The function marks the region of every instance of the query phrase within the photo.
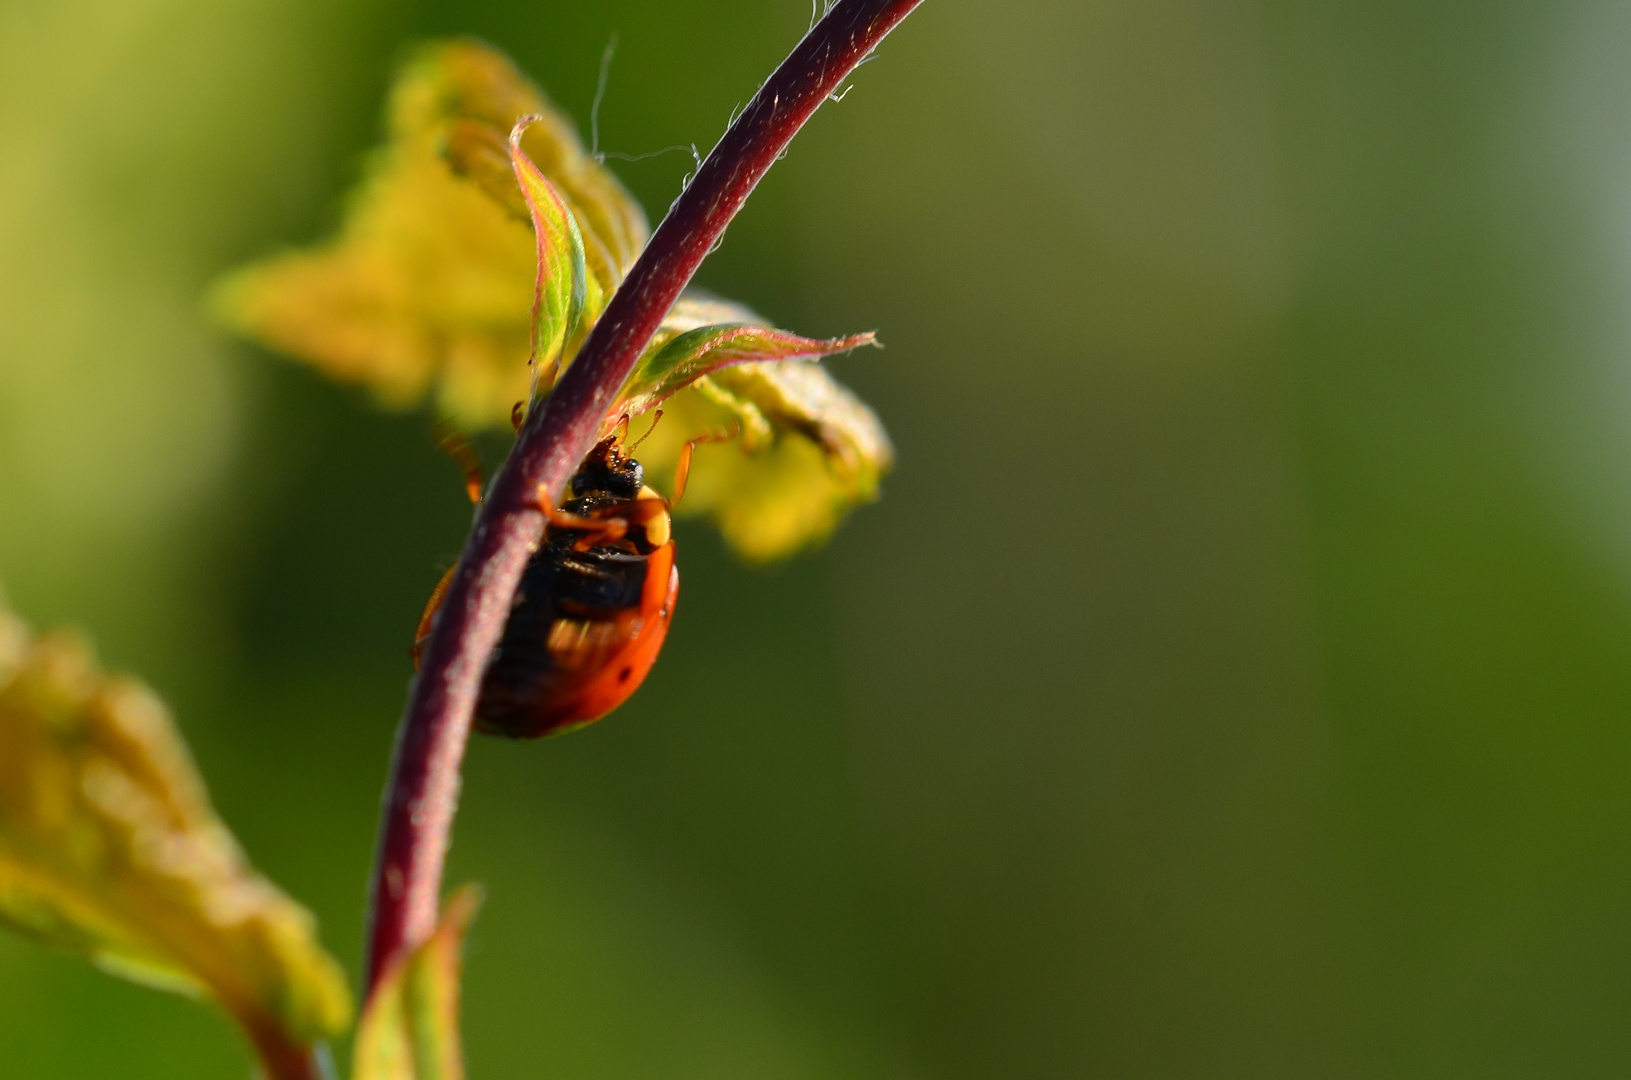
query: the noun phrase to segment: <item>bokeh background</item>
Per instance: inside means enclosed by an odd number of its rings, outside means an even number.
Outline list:
[[[764,184],[700,280],[807,334],[878,328],[889,348],[835,365],[880,409],[901,451],[885,494],[820,551],[769,572],[739,566],[701,526],[681,530],[686,591],[665,656],[638,697],[608,723],[559,741],[474,746],[449,878],[486,882],[491,896],[470,944],[465,1023],[473,1078],[1594,1077],[1631,1070],[1631,6],[1606,0],[1248,2],[1244,0],[928,0]],[[175,705],[223,811],[260,865],[318,912],[329,943],[355,972],[374,819],[419,605],[469,524],[455,470],[431,448],[425,415],[399,415],[211,329],[201,293],[225,267],[326,233],[378,130],[383,91],[406,42],[471,32],[504,47],[586,125],[603,46],[620,35],[601,118],[602,148],[631,154],[712,139],[809,22],[805,0],[463,0],[0,0],[0,579],[25,618],[89,629],[112,666],[143,673]],[[0,1075],[37,1079],[243,1077],[245,1052],[220,1016],[0,936]],[[676,152],[618,169],[655,215],[692,164]]]

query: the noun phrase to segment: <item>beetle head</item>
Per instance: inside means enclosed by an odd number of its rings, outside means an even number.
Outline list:
[[[637,498],[644,483],[643,468],[639,462],[621,451],[614,436],[603,440],[594,447],[572,479],[572,488],[575,496],[583,498],[596,494],[606,494],[624,502]]]

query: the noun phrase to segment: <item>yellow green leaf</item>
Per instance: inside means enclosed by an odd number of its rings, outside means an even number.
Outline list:
[[[382,976],[366,1007],[355,1040],[352,1080],[461,1080],[465,1077],[458,1020],[463,939],[480,903],[480,891],[468,885],[452,897],[434,934],[423,944],[404,957]]]
[[[215,290],[215,308],[229,327],[314,366],[335,379],[367,386],[389,407],[414,407],[429,398],[468,431],[507,423],[513,404],[529,396],[529,334],[538,256],[528,211],[512,168],[507,138],[520,117],[534,116],[520,139],[520,149],[555,189],[581,231],[589,298],[611,294],[650,233],[643,213],[611,174],[586,153],[571,124],[502,54],[478,42],[463,40],[426,46],[403,67],[389,99],[387,144],[372,156],[365,177],[350,199],[338,235],[316,247],[277,255],[228,275]]]
[[[109,971],[160,987],[213,998],[241,1023],[273,1075],[291,1075],[291,1064],[309,1056],[311,1043],[342,1032],[349,1021],[350,1001],[343,972],[318,943],[311,915],[254,870],[213,808],[187,749],[159,698],[136,680],[104,674],[79,636],[61,632],[35,638],[17,618],[0,607],[0,921],[50,944],[85,956]]]

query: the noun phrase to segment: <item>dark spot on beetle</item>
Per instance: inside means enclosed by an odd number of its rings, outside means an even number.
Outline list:
[[[620,671],[618,678],[620,682],[625,682],[632,676],[632,668],[625,668]]]

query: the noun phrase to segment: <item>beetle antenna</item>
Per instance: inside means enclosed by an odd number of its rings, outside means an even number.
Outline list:
[[[625,454],[630,455],[652,434],[663,416],[663,410],[659,408],[655,410],[654,417],[652,424],[642,436],[626,448]]]
[[[614,444],[621,444],[627,436],[630,424],[630,415],[625,412],[619,419],[614,427],[613,438]]]

